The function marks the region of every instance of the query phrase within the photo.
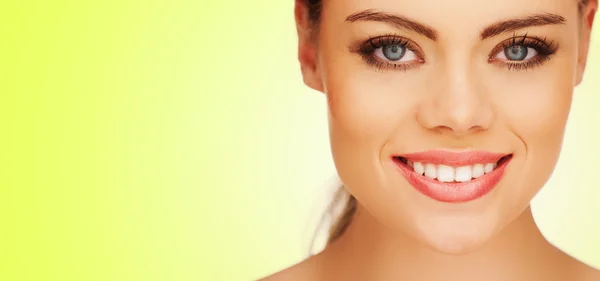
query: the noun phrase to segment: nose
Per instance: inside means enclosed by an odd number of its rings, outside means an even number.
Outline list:
[[[449,64],[446,68],[438,69],[437,75],[433,75],[428,87],[428,94],[419,107],[417,115],[418,122],[424,127],[431,130],[460,137],[489,129],[494,119],[494,112],[490,100],[488,91],[472,66],[465,62]]]

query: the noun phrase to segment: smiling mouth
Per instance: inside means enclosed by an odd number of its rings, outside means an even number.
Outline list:
[[[475,163],[470,165],[456,166],[413,161],[403,157],[397,156],[393,157],[394,161],[399,165],[403,165],[417,174],[442,183],[462,183],[469,182],[492,172],[512,158],[512,154],[501,157],[497,162]]]

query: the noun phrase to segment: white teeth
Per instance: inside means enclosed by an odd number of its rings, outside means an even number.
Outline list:
[[[478,178],[484,175],[484,165],[482,164],[475,164],[474,166],[473,164],[472,177],[474,178]]]
[[[425,171],[424,165],[420,162],[414,162],[414,171],[418,174],[423,175]]]
[[[455,181],[460,182],[466,182],[471,180],[472,178],[472,166],[463,166],[455,169],[455,175],[454,177]]]
[[[437,170],[435,165],[433,164],[426,164],[425,167],[425,176],[429,178],[434,179],[437,177]]]
[[[420,175],[423,175],[431,179],[436,179],[441,182],[467,182],[475,178],[478,178],[493,171],[498,164],[494,163],[478,164],[458,167],[454,167],[443,165],[438,165],[427,163],[407,161],[407,165],[413,168],[414,172]]]
[[[484,170],[486,174],[491,172],[493,170],[495,165],[493,164],[495,163],[487,163],[484,168]]]
[[[455,172],[453,167],[442,165],[438,165],[437,173],[438,175],[438,181],[443,182],[450,182],[454,181],[455,177]]]

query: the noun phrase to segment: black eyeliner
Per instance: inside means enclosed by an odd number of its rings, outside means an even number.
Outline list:
[[[410,39],[405,37],[392,34],[387,34],[381,36],[371,37],[362,43],[354,44],[349,48],[350,52],[359,54],[367,64],[376,68],[379,70],[388,69],[405,71],[419,64],[424,62],[422,53],[419,46]],[[375,50],[392,45],[397,45],[414,52],[417,57],[417,62],[399,63],[387,62],[379,60],[374,56]]]

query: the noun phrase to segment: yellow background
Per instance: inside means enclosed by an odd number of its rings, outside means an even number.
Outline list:
[[[0,2],[0,123],[1,134],[0,201],[0,280],[121,281],[146,280],[252,280],[300,261],[306,255],[314,224],[327,201],[328,181],[335,171],[329,155],[324,97],[303,85],[296,59],[296,42],[293,18],[293,1],[115,0],[89,1],[71,0],[49,1],[4,0]],[[597,160],[600,156],[600,28],[596,28],[586,80],[577,91],[562,157],[552,180],[536,200],[536,217],[549,239],[578,258],[600,267],[600,191]]]

